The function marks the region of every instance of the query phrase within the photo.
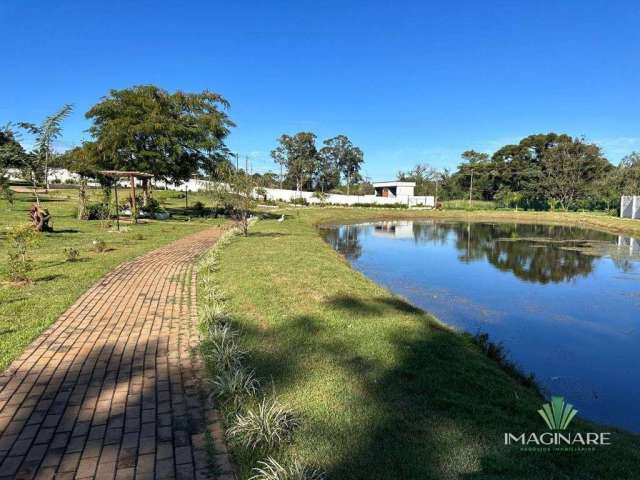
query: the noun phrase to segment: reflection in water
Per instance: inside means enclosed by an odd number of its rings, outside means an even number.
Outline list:
[[[595,258],[603,251],[603,247],[614,245],[615,236],[609,234],[572,227],[560,226],[517,224],[427,222],[400,221],[357,225],[348,225],[325,230],[325,238],[334,248],[342,253],[350,260],[356,260],[362,253],[360,238],[373,228],[373,236],[392,239],[411,239],[418,243],[428,243],[443,244],[451,239],[459,253],[459,259],[464,262],[486,260],[499,270],[511,272],[522,280],[544,284],[568,281],[580,276],[588,276],[592,271]],[[629,245],[630,252],[640,252],[640,247],[637,240],[620,237],[622,244]]]
[[[504,343],[513,359],[527,372],[533,372],[548,393],[568,397],[586,417],[640,432],[640,306],[640,274],[640,244],[638,240],[574,227],[521,224],[470,223],[429,221],[398,221],[342,226],[322,230],[325,239],[346,257],[354,267],[391,290],[404,296],[417,306],[432,312],[446,322],[471,333],[486,332],[496,341]]]
[[[360,231],[356,228],[352,228],[350,226],[347,228],[334,228],[325,230],[324,235],[325,240],[335,249],[345,256],[349,260],[355,260],[361,256],[361,248],[358,237],[359,238]]]

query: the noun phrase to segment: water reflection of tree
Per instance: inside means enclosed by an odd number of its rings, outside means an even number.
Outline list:
[[[359,236],[363,227],[355,225],[347,225],[336,228],[329,228],[324,231],[324,238],[333,248],[345,256],[348,260],[353,261],[358,259],[362,253],[362,248]]]
[[[437,227],[449,229],[455,234],[455,246],[461,253],[459,257],[462,261],[468,262],[485,258],[491,264],[502,271],[509,271],[522,280],[544,284],[567,281],[580,276],[586,276],[592,272],[595,259],[595,255],[586,255],[577,249],[566,249],[587,241],[605,241],[613,238],[607,234],[570,227],[538,225],[459,223]]]
[[[520,224],[460,223],[438,223],[414,222],[412,226],[414,242],[429,244],[444,244],[450,239],[459,253],[459,261],[470,262],[485,259],[492,265],[502,271],[509,271],[522,280],[544,284],[564,282],[582,276],[587,276],[592,272],[596,258],[600,257],[592,252],[586,254],[580,250],[580,246],[595,241],[611,241],[615,238],[608,234],[574,227]],[[330,244],[350,260],[358,259],[362,252],[362,247],[359,236],[365,233],[367,226],[351,225],[329,230],[324,236]]]

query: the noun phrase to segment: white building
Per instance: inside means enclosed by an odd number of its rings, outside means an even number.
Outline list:
[[[623,218],[640,219],[640,196],[621,196],[620,217]]]
[[[416,184],[413,182],[391,181],[387,182],[377,182],[373,184],[375,191],[375,196],[392,198],[401,197],[413,197]]]

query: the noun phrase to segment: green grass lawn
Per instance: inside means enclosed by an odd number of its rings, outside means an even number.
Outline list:
[[[79,221],[74,217],[77,195],[75,190],[52,190],[50,195],[44,195],[41,201],[43,207],[49,209],[53,219],[54,232],[39,235],[38,243],[30,251],[29,255],[35,264],[31,273],[32,283],[25,285],[10,284],[6,279],[7,263],[6,227],[28,223],[28,212],[33,200],[31,194],[17,194],[13,209],[4,201],[0,201],[0,370],[4,370],[11,361],[35,338],[63,313],[74,301],[100,277],[120,263],[174,240],[212,225],[221,223],[222,219],[206,219],[194,218],[187,222],[190,212],[184,208],[184,200],[175,192],[156,192],[157,197],[163,205],[176,214],[173,218],[165,221],[156,221],[132,225],[123,221],[120,232],[98,221]],[[74,247],[81,253],[77,262],[66,262],[64,248]],[[93,240],[106,241],[107,251],[103,253],[93,251]],[[206,201],[204,196],[190,195],[189,202]],[[99,192],[93,192],[93,196],[97,198]]]
[[[297,457],[306,463],[324,468],[331,479],[640,479],[640,437],[609,428],[599,427],[577,418],[571,426],[572,431],[613,431],[613,445],[589,453],[527,453],[503,444],[504,432],[545,432],[545,426],[537,411],[544,399],[533,389],[522,385],[479,351],[469,338],[440,325],[436,320],[380,287],[354,270],[320,238],[314,225],[334,221],[355,221],[365,219],[452,215],[445,212],[389,212],[382,209],[309,209],[288,210],[286,221],[263,220],[254,225],[248,237],[238,237],[222,251],[219,276],[242,334],[241,338],[267,392],[273,389],[302,416],[302,424],[291,443],[275,453],[278,458]],[[602,229],[636,231],[636,226],[600,215],[504,213],[479,213],[473,213],[475,219],[580,224]],[[258,459],[256,453],[234,451],[245,479]]]
[[[447,200],[441,202],[444,209],[457,210],[493,210],[497,208],[496,202],[490,201],[477,200],[473,200],[470,202],[467,200]]]

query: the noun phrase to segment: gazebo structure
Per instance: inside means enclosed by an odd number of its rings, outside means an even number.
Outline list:
[[[124,178],[128,179],[130,183],[131,211],[131,216],[134,223],[137,222],[136,188],[136,179],[149,179],[153,177],[153,175],[148,173],[136,171],[103,170],[98,173],[106,177],[115,178],[114,190],[116,209],[117,228],[119,231],[119,214],[118,191],[118,181]],[[149,190],[148,192],[150,182],[144,182],[145,196],[149,196]]]

